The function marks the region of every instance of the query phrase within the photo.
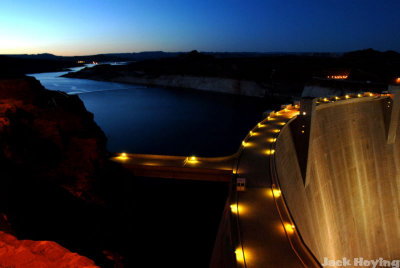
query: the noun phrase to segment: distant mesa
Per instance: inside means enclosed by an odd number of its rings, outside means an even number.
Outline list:
[[[188,53],[182,53],[175,57],[166,57],[132,62],[123,66],[116,66],[104,65],[65,75],[65,77],[80,78],[136,84],[142,84],[150,86],[159,86],[214,91],[239,95],[263,97],[276,96],[300,96],[304,86],[317,79],[322,80],[329,80],[346,81],[353,88],[350,81],[361,83],[378,84],[386,85],[393,83],[400,73],[400,54],[392,51],[382,52],[369,49],[360,51],[349,52],[342,55],[320,54],[273,54],[201,53],[195,50]]]

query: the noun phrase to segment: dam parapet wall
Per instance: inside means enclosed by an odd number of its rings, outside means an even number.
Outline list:
[[[311,81],[305,84],[301,97],[308,97],[315,98],[319,97],[342,96],[352,93],[361,93],[367,91],[371,92],[380,93],[389,89],[392,85],[381,83],[372,83],[369,81],[358,81],[346,79],[328,79],[324,78],[314,77]]]
[[[296,225],[305,243],[322,264],[325,257],[335,259],[363,257],[365,259],[400,259],[400,198],[398,194],[400,190],[400,142],[398,138],[388,144],[388,133],[391,125],[395,127],[394,133],[399,132],[397,122],[393,122],[393,100],[387,95],[386,97],[364,97],[324,104],[315,107],[311,123],[308,151],[300,153],[295,139],[301,133],[295,133],[295,128],[290,127],[297,119],[283,128],[276,143],[276,167],[282,192]],[[302,174],[303,162],[297,158],[303,153],[308,153],[306,174]]]

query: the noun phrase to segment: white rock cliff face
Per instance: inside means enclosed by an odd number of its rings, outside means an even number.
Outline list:
[[[145,77],[122,76],[113,79],[111,81],[135,84],[141,84],[151,86],[173,87],[182,88],[187,88],[199,90],[225,93],[239,95],[259,97],[264,97],[267,89],[253,81],[237,80],[225,78],[204,77],[186,76],[164,75],[153,78]]]

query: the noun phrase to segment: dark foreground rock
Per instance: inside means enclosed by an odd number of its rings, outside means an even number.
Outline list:
[[[82,267],[96,265],[106,268],[137,267],[208,267],[221,213],[226,197],[226,185],[221,184],[134,177],[115,162],[108,161],[104,135],[94,122],[93,117],[85,108],[77,96],[69,96],[59,92],[47,91],[33,78],[20,78],[0,80],[0,231],[0,267]],[[62,259],[56,261],[56,266],[50,266],[54,256]],[[85,264],[73,263],[75,259],[85,260]],[[16,256],[20,251],[25,253],[21,255]],[[19,266],[22,261],[27,265]]]
[[[16,268],[35,267],[60,268],[58,267],[73,268],[77,267],[86,268],[95,268],[97,267],[92,260],[74,253],[73,253],[54,242],[48,241],[41,241],[19,240],[9,234],[0,231],[0,263],[1,267],[12,267]]]
[[[87,112],[81,100],[76,96],[71,96],[58,92],[45,90],[35,78],[22,78],[10,80],[0,80],[0,159],[6,170],[12,167],[11,174],[16,168],[26,170],[33,176],[62,186],[76,196],[81,196],[89,193],[90,187],[90,182],[93,178],[95,169],[102,164],[106,150],[106,139],[104,134],[94,121],[91,113]]]
[[[17,76],[12,79],[0,79],[0,232],[0,267],[94,267],[94,262],[77,254],[87,256],[103,267],[112,267],[116,260],[111,255],[115,254],[115,248],[121,235],[120,230],[115,227],[114,221],[121,221],[113,214],[122,202],[119,196],[113,196],[114,192],[123,192],[123,184],[119,178],[125,178],[118,167],[107,161],[106,136],[93,120],[93,115],[87,111],[78,96],[70,96],[60,92],[45,90],[35,78]],[[109,181],[114,175],[118,178]],[[55,241],[49,243],[42,240]]]

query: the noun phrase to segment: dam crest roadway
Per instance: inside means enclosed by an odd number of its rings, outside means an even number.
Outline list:
[[[289,123],[298,118],[308,119],[302,126],[306,131],[311,129],[312,114],[323,106],[349,104],[356,102],[366,102],[394,97],[388,94],[364,93],[328,98],[311,99],[312,105],[303,105],[303,100],[300,104],[284,106],[279,112],[272,112],[252,129],[245,138],[237,152],[233,155],[221,157],[171,156],[121,153],[114,155],[111,159],[130,171],[134,176],[193,180],[226,182],[230,184],[231,190],[225,208],[210,267],[322,267],[317,259],[304,242],[287,205],[284,194],[281,189],[275,163],[276,143],[283,128],[289,127]],[[229,247],[232,254],[219,255]],[[222,230],[222,226],[231,226],[226,230]],[[227,237],[230,244],[223,244]],[[304,134],[304,129],[298,135]]]

